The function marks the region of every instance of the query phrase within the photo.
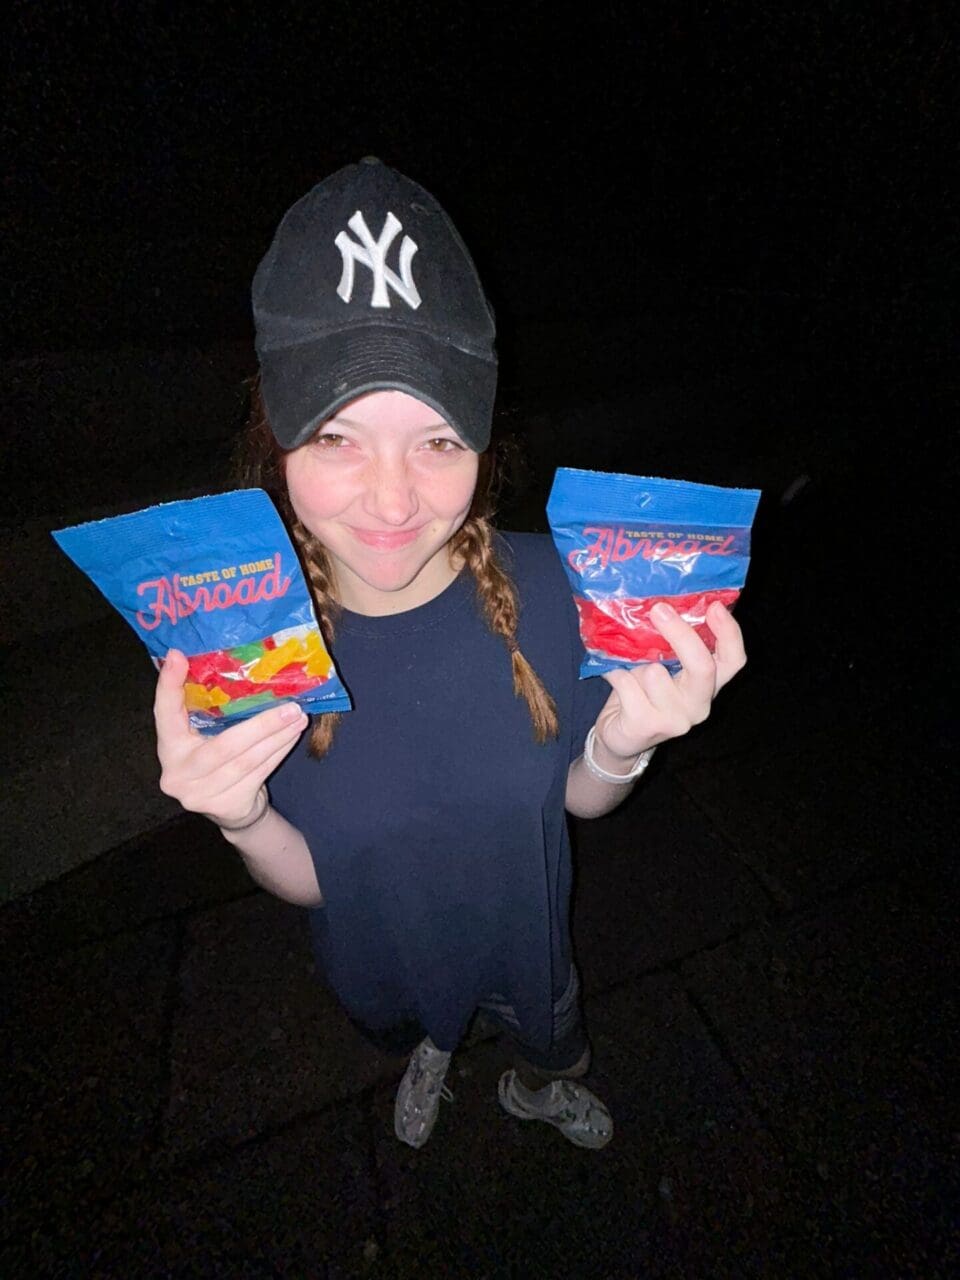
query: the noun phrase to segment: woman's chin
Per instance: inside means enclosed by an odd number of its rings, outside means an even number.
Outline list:
[[[379,555],[375,560],[357,561],[347,566],[349,573],[340,575],[344,606],[356,612],[390,612],[413,608],[432,599],[447,587],[456,575],[447,557],[431,557],[426,561],[391,554],[387,556]]]

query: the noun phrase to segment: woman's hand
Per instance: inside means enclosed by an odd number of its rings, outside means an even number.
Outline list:
[[[727,609],[717,600],[708,607],[706,619],[716,639],[716,652],[712,655],[696,631],[668,606],[656,605],[650,615],[652,623],[670,644],[683,668],[675,677],[659,662],[604,673],[603,678],[612,686],[612,693],[596,721],[596,735],[611,754],[626,760],[660,743],[682,735],[708,717],[715,694],[747,663],[740,627]]]
[[[287,703],[260,713],[215,735],[203,735],[190,726],[183,691],[189,665],[181,650],[170,649],[159,673],[154,708],[161,776],[160,790],[179,801],[186,810],[203,814],[218,824],[238,825],[254,815],[260,791],[268,777],[290,751],[306,727],[308,718],[295,703]]]

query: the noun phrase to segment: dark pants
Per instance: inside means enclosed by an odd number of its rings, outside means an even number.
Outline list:
[[[581,1030],[578,1053],[574,1050],[575,1055],[563,1060],[557,1053],[556,1061],[569,1061],[570,1065],[559,1067],[549,1068],[530,1062],[521,1046],[515,1042],[513,1058],[514,1067],[521,1084],[532,1090],[542,1088],[545,1084],[558,1079],[576,1079],[588,1074],[591,1062],[591,1052],[589,1044]]]
[[[530,1089],[538,1089],[555,1079],[583,1077],[589,1070],[591,1058],[590,1046],[579,1017],[568,1034],[555,1044],[546,1058],[528,1047],[511,1031],[506,1032],[511,1043],[513,1064],[521,1083]],[[380,1051],[390,1056],[409,1057],[426,1036],[426,1032],[415,1019],[407,1020],[384,1030],[374,1030],[350,1017],[351,1024],[371,1044]]]

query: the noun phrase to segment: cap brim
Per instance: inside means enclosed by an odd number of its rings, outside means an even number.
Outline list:
[[[370,390],[392,389],[406,392],[433,407],[469,447],[481,453],[489,444],[497,377],[497,363],[472,355],[425,333],[383,325],[366,325],[330,334],[316,340],[258,351],[261,370],[261,389],[272,430],[281,447],[291,449],[307,441],[319,425],[347,403]]]

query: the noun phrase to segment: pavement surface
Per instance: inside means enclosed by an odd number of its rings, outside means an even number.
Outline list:
[[[515,350],[529,473],[506,507],[504,526],[544,530],[543,501],[558,463],[762,487],[750,579],[738,610],[750,661],[703,725],[660,751],[631,800],[602,820],[575,823],[574,930],[594,1059],[587,1083],[609,1104],[617,1132],[604,1152],[582,1152],[545,1124],[523,1124],[501,1111],[495,1093],[507,1046],[479,1021],[455,1056],[434,1136],[417,1152],[393,1137],[392,1098],[405,1065],[362,1042],[314,969],[304,913],[259,891],[215,829],[159,795],[150,721],[152,670],[136,638],[51,544],[50,528],[217,487],[242,408],[238,385],[253,356],[242,341],[199,350],[78,352],[7,362],[15,416],[36,426],[10,458],[15,491],[3,529],[3,900],[0,917],[5,972],[5,1180],[0,1267],[8,1277],[230,1276],[945,1277],[958,1274],[958,1119],[955,1107],[957,935],[952,701],[939,673],[928,591],[943,589],[936,549],[949,545],[954,478],[926,452],[890,448],[864,417],[830,405],[801,364],[659,381],[631,360],[639,336],[622,328],[579,335],[544,326],[527,330]]]

